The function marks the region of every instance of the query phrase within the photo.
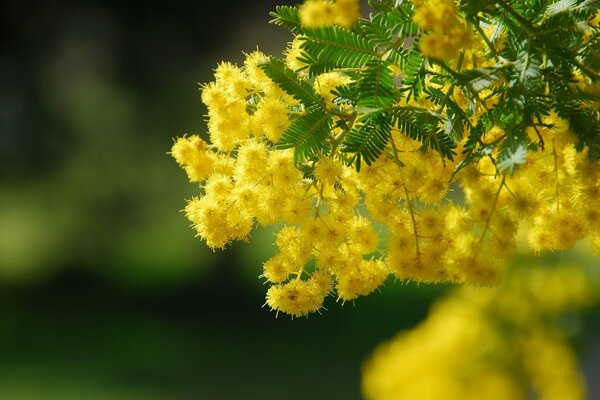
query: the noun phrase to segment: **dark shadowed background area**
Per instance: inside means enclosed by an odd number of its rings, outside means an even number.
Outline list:
[[[272,231],[256,230],[250,243],[236,244],[224,252],[211,252],[194,234],[180,211],[197,190],[167,154],[173,137],[185,133],[205,133],[204,108],[199,99],[198,83],[211,80],[212,70],[220,60],[243,61],[243,53],[259,48],[268,54],[280,54],[290,36],[286,31],[268,24],[268,10],[291,1],[213,1],[141,2],[62,0],[47,3],[10,0],[0,7],[0,400],[9,399],[359,399],[360,364],[379,342],[421,321],[434,298],[445,288],[388,283],[382,292],[342,306],[329,299],[324,314],[294,321],[263,308],[265,288],[258,279],[262,261],[274,252]],[[585,340],[597,343],[598,311],[585,318]],[[598,371],[598,359],[587,358],[588,371]]]

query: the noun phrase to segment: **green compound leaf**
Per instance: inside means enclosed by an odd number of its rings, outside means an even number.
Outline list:
[[[454,142],[452,143],[458,144],[462,139],[466,124],[468,120],[464,119],[461,115],[449,110],[447,113],[445,122],[443,126],[444,131],[447,136]]]
[[[361,67],[365,65],[370,61],[376,59],[378,55],[374,48],[369,43],[367,39],[354,32],[340,26],[333,26],[315,28],[303,28],[303,32],[301,49],[306,55],[304,58],[313,62],[326,64],[334,68],[346,68]]]
[[[408,91],[407,100],[412,96],[416,101],[419,97],[421,92],[425,86],[425,78],[426,74],[425,67],[425,60],[417,51],[409,51],[402,67],[404,68],[404,78],[402,83],[404,91]]]
[[[340,105],[349,104],[353,106],[357,105],[359,95],[358,92],[358,85],[354,84],[344,84],[346,85],[341,85],[332,90],[332,94],[335,96],[333,100],[336,104]]]
[[[412,19],[413,11],[409,4],[404,3],[400,6],[385,10],[383,10],[376,14],[372,14],[369,20],[360,20],[359,26],[362,33],[371,45],[383,50],[394,47],[394,41],[401,45],[405,37],[418,35],[419,29]]]
[[[600,71],[600,33],[596,33],[594,37],[584,46],[580,52],[580,56],[584,59],[584,63],[590,70],[595,71]]]
[[[553,102],[552,107],[560,117],[568,121],[571,129],[577,136],[579,141],[577,145],[578,150],[582,150],[586,145],[588,149],[588,155],[593,159],[600,158],[600,109],[596,106],[600,101],[599,95],[579,90],[574,86],[566,84],[560,81],[550,82],[549,91],[553,98]]]
[[[412,107],[402,107],[395,110],[394,114],[395,122],[400,132],[412,139],[421,142],[425,146],[439,152],[442,156],[452,160],[455,154],[454,150],[456,145],[452,138],[440,126],[444,121],[444,117],[430,112],[427,110],[416,109]]]
[[[598,0],[588,0],[584,1],[578,0],[560,0],[548,6],[545,12],[545,17],[552,17],[556,16],[560,14],[573,14],[577,17],[582,15],[587,16],[594,13],[598,10]]]
[[[368,63],[366,67],[361,73],[357,85],[359,97],[355,110],[359,114],[366,114],[388,110],[394,103],[398,97],[398,93],[395,86],[391,72],[389,63],[377,60],[373,60]]]
[[[465,143],[463,153],[465,159],[454,169],[453,176],[459,171],[470,164],[476,162],[485,156],[489,156],[493,149],[493,144],[485,145],[482,140],[484,134],[494,126],[494,114],[496,113],[496,109],[492,108],[481,116],[475,126],[471,127],[470,131]]]
[[[273,19],[269,22],[273,24],[287,29],[296,35],[302,33],[302,29],[298,13],[298,8],[291,6],[276,6],[276,11],[270,13],[270,15]]]
[[[391,21],[386,17],[387,13],[377,13],[369,20],[359,20],[359,26],[362,34],[372,46],[379,48],[388,46],[393,41],[396,30],[393,24],[390,24]]]
[[[368,3],[369,7],[378,13],[386,12],[389,11],[396,6],[396,0],[368,0]]]
[[[568,12],[576,6],[579,1],[577,0],[560,0],[555,3],[550,4],[546,10],[546,15],[549,16],[555,15],[561,13]]]
[[[517,165],[525,163],[527,154],[527,147],[530,143],[528,136],[527,136],[523,127],[519,127],[510,132],[505,139],[501,140],[497,146],[495,147],[497,152],[497,160],[496,165],[499,172],[507,171],[512,175]]]
[[[505,64],[497,64],[493,66],[462,71],[458,72],[455,76],[457,85],[462,86],[469,85],[477,92],[487,88],[493,84],[502,80],[507,80],[511,77],[509,72],[511,64],[507,63]]]
[[[294,156],[296,163],[321,153],[327,154],[330,148],[330,144],[327,140],[331,129],[332,121],[331,117],[323,110],[319,108],[311,108],[303,115],[299,116],[293,120],[291,124],[283,134],[279,142],[276,147],[279,149],[295,148]]]
[[[299,79],[298,75],[292,70],[288,68],[282,60],[271,56],[266,62],[259,64],[259,66],[271,80],[275,83],[288,94],[293,97],[307,107],[316,107],[324,109],[324,103],[322,98],[313,88],[308,81]]]
[[[343,153],[354,153],[354,159],[357,171],[360,171],[361,159],[363,159],[367,165],[371,165],[382,153],[389,139],[392,126],[391,123],[392,119],[390,115],[386,113],[370,114],[364,121],[353,128],[346,136],[340,148]]]
[[[446,112],[443,125],[444,132],[450,137],[455,144],[458,144],[462,139],[465,128],[472,126],[469,117],[466,111],[453,101],[451,96],[444,92],[440,89],[435,87],[429,87],[424,90],[427,99],[433,102],[436,106],[444,105]]]
[[[508,170],[511,175],[517,165],[521,165],[526,162],[527,152],[527,148],[523,144],[519,144],[515,149],[507,148],[505,152],[500,155],[498,164],[497,165],[499,171],[502,172]]]

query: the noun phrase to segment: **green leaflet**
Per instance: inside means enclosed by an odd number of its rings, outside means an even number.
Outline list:
[[[415,100],[419,98],[421,92],[425,85],[425,60],[417,51],[409,51],[403,65],[404,69],[403,90],[408,91],[407,98],[408,99],[412,96]]]
[[[457,84],[461,86],[469,85],[477,92],[487,88],[491,85],[502,80],[508,80],[510,77],[510,71],[511,63],[506,63],[502,64],[500,63],[490,67],[467,70],[456,73],[455,78]]]
[[[343,142],[340,150],[345,153],[352,153],[355,155],[353,159],[355,163],[357,171],[360,171],[361,159],[365,161],[367,165],[371,165],[382,153],[390,137],[392,117],[386,113],[370,114],[363,122],[358,124],[348,133]]]
[[[513,130],[511,135],[507,135],[505,139],[500,141],[500,143],[496,146],[497,154],[496,166],[499,172],[508,171],[511,176],[517,165],[521,165],[526,162],[527,148],[530,142],[523,128],[519,129],[518,128]]]
[[[379,49],[384,50],[390,47],[397,39],[399,45],[402,44],[403,39],[410,36],[418,35],[419,29],[412,19],[413,11],[409,4],[405,4],[371,15],[370,20],[360,20],[359,25],[362,34],[369,42],[373,46]]]
[[[308,81],[299,79],[296,73],[287,67],[283,61],[272,56],[265,62],[260,64],[259,66],[271,80],[287,93],[299,101],[306,107],[315,107],[324,109],[324,104],[323,99],[313,88]]]
[[[302,115],[294,119],[289,127],[283,134],[277,146],[280,149],[295,148],[294,155],[295,161],[299,162],[317,155],[320,153],[328,154],[330,145],[327,139],[330,133],[332,123],[332,119],[324,110],[317,108],[312,108]]]
[[[273,19],[269,22],[273,24],[284,28],[289,30],[294,34],[300,34],[302,30],[298,13],[298,9],[296,7],[288,6],[276,6],[276,11],[269,14]]]
[[[482,158],[491,154],[494,144],[484,145],[482,140],[485,133],[494,126],[494,114],[496,113],[496,109],[492,108],[481,116],[475,126],[471,128],[465,143],[463,153],[465,158],[462,162],[458,164],[453,173],[453,176],[462,169],[472,163],[476,162]]]
[[[317,28],[303,28],[302,44],[301,47],[308,57],[307,60],[311,60],[318,63],[326,63],[336,68],[343,68],[362,67],[372,60],[377,59],[378,55],[375,49],[369,43],[367,39],[352,31],[336,25]]]
[[[426,98],[439,106],[444,105],[446,112],[444,119],[443,127],[445,134],[449,136],[455,144],[458,144],[462,139],[465,127],[470,125],[468,113],[455,103],[448,95],[438,88],[434,87],[429,87],[424,90],[426,94]]]
[[[442,156],[452,160],[455,154],[454,150],[456,145],[452,139],[440,126],[443,120],[442,116],[434,114],[424,109],[416,109],[413,107],[401,107],[396,109],[393,115],[395,119],[395,123],[400,131],[402,133],[412,139],[420,142],[424,145],[440,153]]]
[[[332,93],[335,95],[334,102],[339,105],[348,104],[355,106],[358,101],[357,84],[346,84],[337,87]]]
[[[586,46],[582,48],[581,53],[580,51],[582,57],[585,61],[585,65],[593,71],[600,71],[600,34],[597,33],[589,42]]]
[[[516,166],[524,164],[526,161],[527,154],[527,150],[525,146],[520,143],[514,150],[511,148],[507,149],[502,155],[497,165],[499,172],[508,171],[512,175]]]
[[[325,60],[318,60],[311,55],[305,52],[300,56],[299,60],[308,65],[300,69],[299,71],[307,71],[311,78],[316,76],[330,71],[336,68],[334,64],[329,61]]]
[[[549,5],[545,11],[544,18],[552,17],[557,16],[561,14],[569,14],[577,16],[586,15],[584,16],[590,15],[596,12],[598,8],[598,4],[597,0],[560,0],[556,2]]]
[[[555,3],[550,4],[546,10],[546,16],[551,16],[566,12],[575,7],[579,1],[577,0],[560,0]]]
[[[377,60],[374,60],[369,62],[361,73],[357,85],[358,100],[355,109],[358,114],[367,114],[389,110],[394,103],[398,98],[399,93],[395,86],[391,72],[389,68],[389,63]]]

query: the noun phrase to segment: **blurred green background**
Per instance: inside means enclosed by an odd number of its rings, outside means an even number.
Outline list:
[[[265,288],[258,279],[262,261],[274,252],[272,231],[255,231],[251,243],[236,244],[224,252],[214,253],[195,237],[180,211],[196,189],[167,154],[175,135],[205,132],[204,108],[199,99],[198,82],[210,81],[212,70],[220,60],[243,61],[243,53],[259,48],[269,54],[279,54],[290,37],[284,30],[268,25],[268,10],[291,1],[165,2],[64,0],[40,2],[10,0],[0,5],[0,284],[0,399],[360,399],[360,366],[377,344],[423,319],[431,302],[447,289],[389,282],[382,292],[343,306],[329,299],[324,314],[294,321],[263,308]],[[581,319],[579,342],[593,398],[600,398],[600,312],[596,308]]]

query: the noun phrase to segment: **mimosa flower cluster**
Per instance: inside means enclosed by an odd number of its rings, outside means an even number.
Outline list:
[[[360,5],[358,0],[307,0],[299,7],[299,15],[304,26],[311,27],[315,27],[331,25],[335,24],[343,26],[350,26],[360,17]]]
[[[359,125],[359,119],[351,107],[340,100],[338,89],[357,80],[356,72],[340,69],[323,72],[313,78],[306,72],[307,60],[302,51],[303,36],[297,35],[286,53],[285,67],[297,72],[306,94],[313,90],[332,121],[324,141],[328,147],[306,159],[299,159],[293,149],[281,149],[280,140],[295,119],[311,112],[302,102],[268,77],[263,67],[270,59],[258,50],[247,55],[242,67],[225,61],[215,69],[215,81],[202,86],[202,100],[208,110],[208,142],[199,135],[182,136],[174,143],[171,153],[193,183],[200,184],[201,194],[189,200],[184,212],[198,234],[212,249],[222,249],[235,240],[246,240],[256,225],[281,227],[275,238],[278,254],[265,261],[261,277],[270,283],[265,302],[275,311],[301,317],[320,310],[328,294],[344,303],[374,292],[390,275],[397,279],[434,283],[449,282],[488,286],[498,284],[504,260],[512,254],[519,243],[525,243],[533,252],[563,251],[589,236],[595,252],[600,254],[600,164],[581,149],[570,125],[553,112],[541,117],[538,126],[527,129],[531,143],[541,143],[537,148],[515,150],[510,170],[500,170],[496,157],[498,150],[492,147],[486,156],[468,162],[467,137],[459,141],[455,158],[449,159],[406,134],[400,126],[393,126],[381,154],[372,163],[357,170],[342,143],[348,132]],[[424,31],[420,44],[423,54],[452,61],[460,69],[466,51],[472,64],[488,56],[482,39],[472,38],[453,1],[440,0],[433,2],[416,2],[414,20]],[[300,19],[307,27],[336,24],[349,25],[357,16],[358,2],[308,0],[299,10]],[[501,97],[494,89],[481,89],[475,104],[469,100],[471,95],[450,84],[429,82],[447,96],[446,100],[471,110],[472,127]],[[413,107],[443,115],[446,109],[428,97],[401,99],[396,105]],[[482,145],[497,143],[509,134],[497,124],[487,129],[480,139]],[[581,75],[576,83],[582,91],[592,91],[593,84]],[[324,10],[339,17],[328,19],[318,15]],[[395,76],[404,72],[394,65]]]
[[[586,398],[584,377],[579,369],[576,356],[558,322],[563,314],[592,305],[598,298],[598,269],[593,274],[573,265],[545,266],[520,267],[511,271],[501,285],[487,292],[466,287],[435,304],[428,318],[416,328],[399,334],[391,341],[380,345],[363,367],[363,394],[367,400],[381,400],[411,398],[430,400],[508,399],[515,400],[535,398],[551,400],[582,400]]]
[[[413,2],[416,6],[416,10],[414,16],[414,21],[418,24],[420,28],[426,31],[422,36],[420,40],[420,49],[424,55],[447,60],[451,59],[457,56],[462,48],[469,47],[472,36],[470,31],[465,24],[453,0],[419,0]]]

